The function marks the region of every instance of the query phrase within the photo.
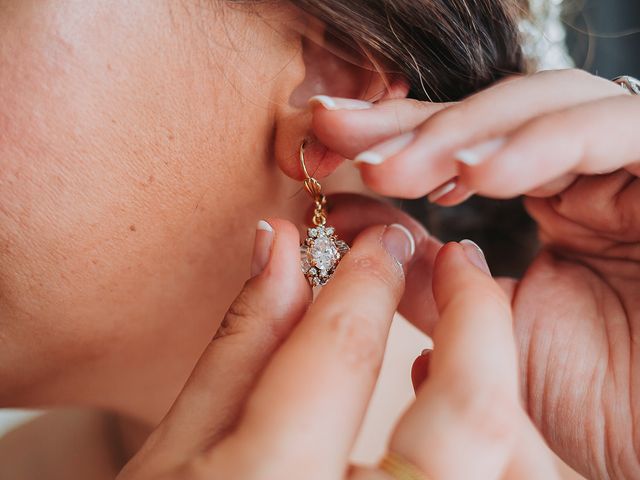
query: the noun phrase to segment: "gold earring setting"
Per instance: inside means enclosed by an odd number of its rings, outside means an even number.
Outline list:
[[[326,284],[333,274],[341,259],[349,250],[347,243],[337,237],[334,227],[326,226],[326,197],[322,192],[322,188],[319,182],[309,174],[306,168],[304,157],[305,142],[301,143],[300,150],[300,162],[305,175],[304,186],[316,205],[312,221],[315,227],[308,228],[307,236],[300,246],[301,267],[304,274],[311,286],[321,286]]]

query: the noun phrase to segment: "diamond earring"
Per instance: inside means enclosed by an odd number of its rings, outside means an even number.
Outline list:
[[[300,244],[301,267],[304,274],[311,286],[325,285],[330,279],[341,259],[349,250],[347,243],[337,237],[334,227],[326,226],[326,197],[322,192],[322,188],[318,180],[308,174],[303,153],[307,141],[303,141],[300,146],[299,152],[301,165],[305,176],[304,187],[312,198],[315,204],[314,214],[312,220],[314,226],[308,229],[306,239]]]

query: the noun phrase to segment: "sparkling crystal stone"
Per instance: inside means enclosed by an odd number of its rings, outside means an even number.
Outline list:
[[[336,239],[334,227],[316,226],[308,229],[308,236],[303,242],[300,247],[301,263],[301,267],[307,279],[312,286],[318,286],[325,285],[330,279],[341,258],[348,252],[349,247],[344,241]]]
[[[300,252],[301,268],[303,272],[303,273],[307,274],[308,271],[312,268],[311,261],[311,260],[308,254],[308,247],[304,245],[300,245]]]
[[[312,262],[321,272],[330,270],[336,263],[339,258],[338,251],[334,242],[330,239],[326,237],[319,237],[314,242],[310,250],[310,255],[313,262]]]
[[[349,251],[349,247],[345,241],[341,240],[336,240],[335,243],[337,249],[341,256],[345,254]]]

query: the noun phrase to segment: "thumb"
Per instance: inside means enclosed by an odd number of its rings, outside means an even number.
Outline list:
[[[165,467],[178,464],[195,453],[217,442],[235,423],[247,396],[270,357],[304,313],[311,301],[311,291],[299,266],[299,235],[295,225],[283,220],[272,219],[258,224],[251,269],[254,276],[248,280],[228,311],[218,331],[202,355],[184,388],[167,415],[145,446],[158,453],[158,449],[162,450],[161,460]]]

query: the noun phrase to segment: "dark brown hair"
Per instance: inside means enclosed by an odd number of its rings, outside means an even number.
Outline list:
[[[526,72],[527,64],[522,51],[517,20],[528,13],[524,0],[291,0],[293,4],[324,22],[329,30],[342,44],[366,52],[409,81],[411,98],[441,102],[458,100],[485,87],[507,75]],[[454,208],[445,208],[420,200],[400,201],[401,207],[422,222],[432,234],[445,241],[471,237],[481,244],[494,274],[516,276],[522,273],[536,249],[535,225],[525,213],[520,200],[501,201],[475,197]]]
[[[327,24],[332,34],[345,44],[355,45],[370,52],[375,58],[380,59],[409,81],[411,86],[410,97],[422,100],[443,101],[457,100],[486,86],[505,75],[524,72],[525,64],[519,39],[517,18],[525,12],[515,0],[292,0],[293,4]]]

